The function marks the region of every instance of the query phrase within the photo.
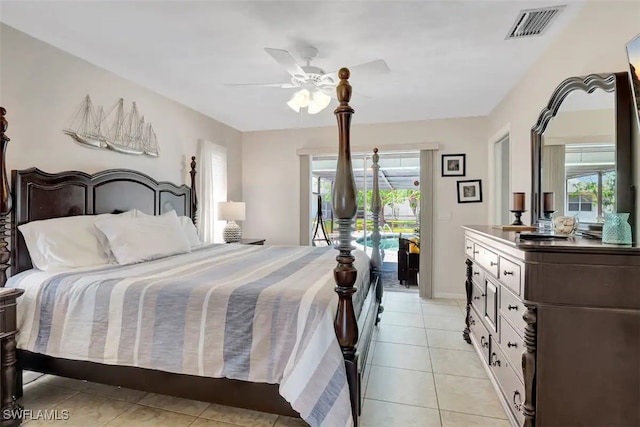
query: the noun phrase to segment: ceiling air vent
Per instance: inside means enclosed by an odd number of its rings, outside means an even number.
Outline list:
[[[526,37],[542,35],[556,17],[566,6],[555,6],[544,8],[522,10],[517,17],[506,38],[507,39],[514,39]]]

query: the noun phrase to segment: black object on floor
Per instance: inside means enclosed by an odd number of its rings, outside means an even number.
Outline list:
[[[399,283],[397,271],[398,265],[399,264],[391,262],[383,262],[381,276],[383,284],[383,288],[386,290],[398,290],[417,289],[417,286],[412,286],[408,287],[403,284]]]

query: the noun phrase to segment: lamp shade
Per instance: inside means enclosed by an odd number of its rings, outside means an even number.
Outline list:
[[[331,101],[331,97],[318,90],[318,91],[314,92],[308,106],[308,114],[315,114],[319,112],[325,108],[329,105]]]
[[[306,88],[301,90],[297,91],[287,103],[290,108],[297,112],[299,112],[301,108],[309,107],[310,97],[310,93]]]
[[[246,207],[244,202],[218,202],[218,220],[240,221],[245,220],[246,212]]]

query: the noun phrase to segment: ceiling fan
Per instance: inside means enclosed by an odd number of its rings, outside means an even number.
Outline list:
[[[264,50],[282,66],[291,76],[290,82],[285,83],[227,84],[227,86],[239,86],[272,87],[287,89],[300,88],[287,104],[296,112],[306,107],[309,114],[314,114],[325,108],[330,102],[332,97],[336,96],[335,89],[339,81],[336,71],[328,73],[316,66],[311,65],[311,61],[317,56],[318,51],[315,47],[309,46],[301,49],[301,56],[307,64],[303,66],[299,65],[289,52],[281,49],[265,48]],[[358,76],[386,73],[391,70],[383,59],[373,61],[349,67],[352,76]]]

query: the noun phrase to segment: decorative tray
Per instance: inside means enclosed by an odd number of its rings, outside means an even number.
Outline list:
[[[567,239],[570,237],[569,235],[555,234],[531,233],[520,233],[518,237],[522,240],[544,240]]]

